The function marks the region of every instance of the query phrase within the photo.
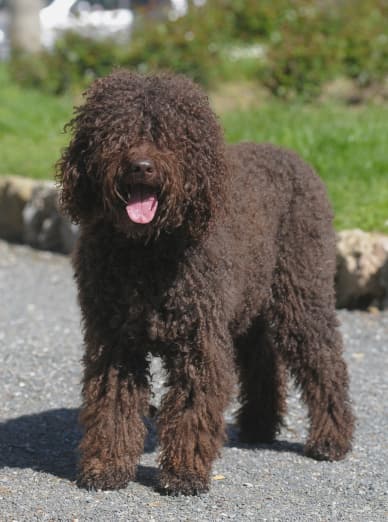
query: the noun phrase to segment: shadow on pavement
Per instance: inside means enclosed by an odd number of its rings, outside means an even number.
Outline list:
[[[0,467],[27,468],[46,472],[56,476],[70,480],[75,480],[77,457],[76,448],[80,439],[81,435],[77,422],[78,409],[68,409],[62,408],[23,416],[0,423]]]
[[[304,446],[302,443],[294,442],[290,442],[286,440],[276,440],[272,443],[267,443],[249,444],[240,442],[236,425],[228,423],[227,426],[227,440],[224,447],[232,447],[241,449],[254,450],[256,449],[261,450],[281,452],[286,452],[295,453],[300,455],[304,455]]]
[[[19,468],[23,469],[27,468],[48,473],[55,476],[72,481],[76,480],[77,466],[77,449],[81,436],[81,431],[78,425],[78,409],[68,409],[62,408],[23,416],[0,423],[0,467]],[[249,445],[238,442],[238,433],[234,425],[227,424],[228,440],[224,446],[229,447],[235,447],[243,449],[256,449],[303,454],[303,445],[298,443],[292,443],[285,441],[277,441],[272,444]],[[144,485],[152,488],[157,485],[158,472],[156,468],[141,465],[138,467],[137,480]],[[156,449],[157,443],[155,426],[153,421],[146,419],[148,434],[145,444],[145,452],[152,452]]]

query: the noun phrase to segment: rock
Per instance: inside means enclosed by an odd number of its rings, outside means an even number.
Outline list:
[[[22,242],[37,248],[64,253],[69,253],[73,248],[78,231],[77,227],[73,225],[64,217],[60,213],[58,208],[57,193],[54,183],[49,181],[39,181],[17,176],[0,177],[0,237],[9,241]]]
[[[45,181],[38,181],[16,176],[0,177],[0,237],[9,241],[22,242],[41,249],[55,251],[67,254],[72,251],[78,232],[78,227],[72,224],[59,212],[57,192],[53,182]],[[341,231],[337,238],[337,269],[336,280],[337,306],[341,308],[362,309],[388,307],[388,236],[366,233],[360,230]]]
[[[377,234],[367,233],[360,230],[340,231],[337,240],[337,268],[336,281],[337,303],[338,308],[365,309],[372,305],[382,307],[387,304],[388,298],[388,237]]]
[[[30,199],[36,183],[35,181],[27,178],[15,176],[0,177],[0,237],[10,241],[20,242],[23,238],[23,210],[25,206]]]
[[[65,218],[60,213],[58,207],[58,196],[54,183],[50,182],[46,182],[36,186],[33,191],[30,200],[26,205],[23,211],[24,231],[23,240],[26,243],[37,248],[64,253],[68,253],[72,251],[77,234],[77,227],[73,225]]]
[[[355,82],[349,78],[343,77],[338,77],[333,80],[327,83],[323,86],[322,91],[321,98],[323,101],[332,100],[343,103],[350,103],[348,104],[360,103],[362,100],[362,92]]]

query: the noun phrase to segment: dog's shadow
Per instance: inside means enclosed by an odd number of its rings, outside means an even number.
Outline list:
[[[61,478],[72,480],[76,478],[77,454],[76,449],[81,436],[77,421],[78,409],[68,409],[62,408],[23,416],[8,420],[0,424],[0,467],[23,468],[28,468],[39,471],[43,471]]]
[[[0,468],[6,467],[41,471],[71,481],[76,480],[78,454],[77,449],[81,436],[81,431],[78,425],[78,418],[79,410],[62,408],[19,417],[0,423]],[[277,441],[272,444],[249,445],[240,443],[238,439],[238,432],[233,424],[227,424],[228,438],[225,447],[252,448],[283,452],[283,451],[303,454],[303,446],[298,443],[292,443],[285,441]],[[137,481],[146,486],[154,488],[157,484],[158,473],[156,468],[140,465],[138,468]],[[154,452],[157,445],[156,431],[154,421],[147,419],[148,433],[145,444],[145,452]]]

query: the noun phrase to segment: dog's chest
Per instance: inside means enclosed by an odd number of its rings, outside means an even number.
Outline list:
[[[186,285],[173,270],[169,269],[164,265],[157,267],[144,265],[136,270],[134,266],[120,270],[121,274],[116,278],[115,287],[116,302],[120,312],[117,327],[123,329],[126,336],[134,340],[152,343],[157,342],[173,342],[180,334],[195,315],[192,311],[193,307],[190,302],[190,297],[185,297],[187,293]]]
[[[123,288],[123,304],[125,304],[122,310],[124,314],[122,326],[124,327],[126,336],[130,339],[137,341],[141,340],[147,343],[150,350],[160,343],[169,343],[176,342],[180,336],[184,335],[187,328],[187,324],[194,322],[195,313],[192,311],[190,306],[182,307],[182,300],[178,290],[173,286],[166,290],[159,289],[157,286],[145,281],[141,283],[138,281],[136,285],[131,287]]]

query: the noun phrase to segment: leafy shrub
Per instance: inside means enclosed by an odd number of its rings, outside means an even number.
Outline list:
[[[155,20],[139,17],[129,44],[120,46],[111,41],[96,41],[73,34],[64,35],[52,52],[45,52],[35,58],[19,56],[14,58],[11,65],[12,75],[20,82],[54,93],[83,88],[94,78],[109,73],[116,65],[144,71],[167,69],[185,74],[207,86],[225,79],[252,77],[264,84],[274,95],[288,99],[301,96],[308,100],[319,94],[322,84],[339,75],[348,77],[362,85],[380,82],[387,76],[388,50],[388,0],[244,0],[208,0],[202,7],[193,7],[192,1],[187,15],[176,20]],[[263,49],[263,55],[248,54],[251,49]]]
[[[210,12],[210,17],[214,17],[213,11],[221,11],[228,18],[230,31],[232,38],[239,41],[252,42],[256,42],[258,39],[263,40],[270,38],[271,34],[277,30],[287,15],[288,10],[296,3],[301,0],[259,0],[214,0],[209,2],[208,9]]]
[[[153,70],[170,70],[186,74],[201,83],[207,85],[213,81],[213,73],[220,59],[220,38],[213,30],[216,21],[204,16],[204,7],[191,7],[187,15],[176,21],[171,20],[156,23],[148,20],[139,23],[134,33],[130,48],[123,65],[134,68],[145,72]]]
[[[112,41],[108,40],[100,41],[82,37],[75,33],[69,32],[57,41],[53,52],[45,51],[36,56],[16,55],[11,62],[11,76],[24,86],[37,87],[54,94],[61,94],[67,91],[82,89],[97,77],[107,74],[122,60],[123,48]]]
[[[52,52],[45,51],[34,57],[21,55],[14,56],[11,63],[11,75],[20,83],[27,86],[38,87],[51,93],[60,94],[69,90],[83,88],[94,78],[108,74],[112,69],[119,66],[132,68],[145,72],[152,70],[171,70],[185,74],[206,85],[210,84],[214,76],[214,72],[220,60],[220,48],[218,34],[211,31],[216,22],[212,19],[203,18],[202,8],[197,9],[192,7],[187,16],[175,21],[170,20],[163,22],[147,19],[139,20],[130,43],[126,45],[119,45],[110,40],[95,40],[83,37],[75,33],[66,33],[56,43]]]
[[[384,0],[344,0],[324,3],[309,1],[294,2],[294,8],[288,10],[287,15],[279,25],[277,30],[270,35],[268,46],[266,63],[261,72],[261,79],[274,95],[286,98],[301,96],[305,98],[312,98],[320,93],[322,84],[341,74],[356,80],[361,85],[382,81],[388,72],[388,3]]]
[[[384,79],[388,73],[388,2],[384,0],[363,1],[359,0],[352,2],[348,0],[343,7],[342,15],[346,21],[343,26],[341,37],[343,49],[343,68],[346,75],[356,80],[361,85],[366,85]]]
[[[338,44],[338,18],[327,8],[300,2],[300,6],[288,10],[286,19],[279,26],[277,31],[271,34],[267,54],[267,59],[261,75],[263,81],[273,94],[282,97],[289,98],[300,96],[311,98],[318,94],[323,83],[337,74],[340,70],[341,48]]]

